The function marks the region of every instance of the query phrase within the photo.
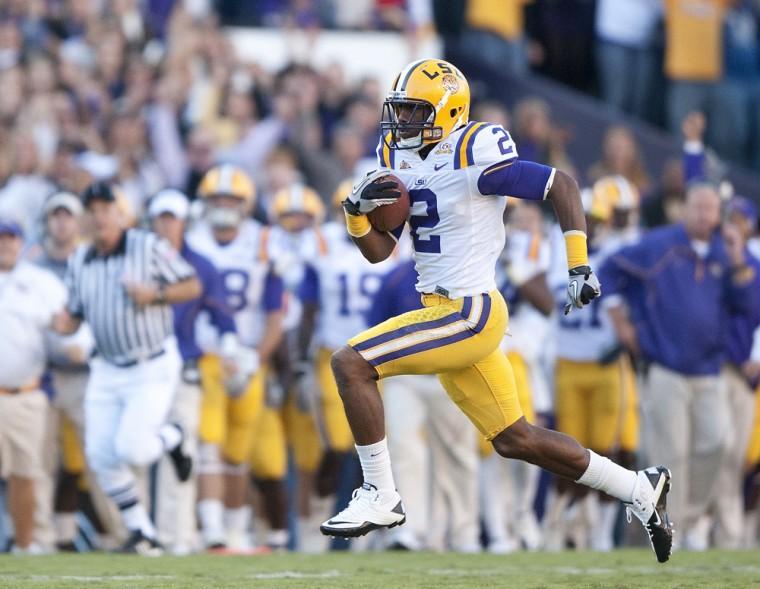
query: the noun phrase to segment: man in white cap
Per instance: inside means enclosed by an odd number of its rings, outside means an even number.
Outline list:
[[[63,285],[52,273],[22,260],[23,232],[18,221],[0,217],[0,324],[3,328],[3,336],[0,340],[0,477],[7,481],[7,507],[14,525],[15,534],[13,551],[19,553],[36,553],[41,551],[39,545],[33,542],[35,509],[35,488],[42,474],[47,398],[41,387],[41,381],[45,368],[45,333],[54,317],[66,304],[66,291]]]
[[[45,544],[52,543],[52,535],[59,550],[76,550],[77,523],[76,516],[80,500],[80,478],[85,470],[82,447],[84,427],[84,393],[89,375],[87,361],[93,350],[94,342],[90,328],[84,323],[74,335],[62,336],[49,331],[46,335],[46,348],[52,396],[52,403],[47,415],[45,450],[45,475],[38,486],[36,540]],[[50,271],[63,281],[69,257],[81,241],[81,220],[83,209],[80,199],[70,192],[63,191],[52,194],[43,204],[41,224],[42,228],[41,241],[30,249],[27,255],[29,260]],[[98,511],[106,516],[110,505],[101,493]],[[105,517],[106,527],[113,531],[118,518]],[[61,460],[59,469],[58,450],[59,440]],[[55,498],[52,484],[56,477]],[[50,516],[55,505],[55,517]]]
[[[227,344],[223,348],[233,350],[237,348],[237,338],[233,313],[226,303],[226,293],[221,276],[211,262],[191,249],[184,238],[189,209],[189,201],[183,193],[174,189],[164,189],[152,198],[148,210],[153,230],[162,238],[168,241],[194,269],[202,287],[201,296],[172,306],[175,332],[183,364],[181,381],[169,418],[181,424],[188,436],[187,450],[194,456],[197,450],[197,437],[202,389],[198,361],[204,353],[195,338],[196,321],[202,312],[207,313],[211,324]],[[179,482],[170,466],[162,464],[159,473],[156,520],[160,540],[176,554],[188,553],[194,543],[197,526],[195,516],[195,477],[185,482]],[[226,364],[232,364],[231,358]]]

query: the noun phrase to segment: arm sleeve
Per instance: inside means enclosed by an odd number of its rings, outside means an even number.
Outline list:
[[[629,293],[631,288],[636,281],[645,279],[648,272],[646,268],[646,250],[642,242],[625,247],[615,254],[611,256],[604,262],[599,270],[598,275],[603,291],[603,300],[607,299],[610,304],[619,301],[620,297],[624,297]]]
[[[746,254],[749,266],[751,270],[749,277],[741,282],[737,283],[730,271],[726,271],[726,289],[727,301],[731,308],[737,312],[759,321],[760,321],[760,264],[747,252]]]
[[[532,200],[544,200],[551,188],[555,172],[554,168],[533,162],[518,160],[513,160],[508,162],[497,163],[482,171],[478,179],[478,191],[485,196],[493,195],[498,196],[511,196],[516,198]]]
[[[704,146],[698,142],[685,142],[683,150],[683,160],[684,180],[686,184],[691,182],[705,179],[705,157]]]
[[[473,123],[463,133],[455,151],[455,167],[474,166],[479,172],[477,183],[477,191],[484,196],[510,196],[523,199],[543,200],[551,187],[554,176],[554,168],[533,162],[518,159],[517,146],[508,131],[501,126],[482,123]]]
[[[265,311],[269,313],[281,310],[284,306],[284,291],[285,291],[283,279],[275,273],[271,271],[266,275],[263,298],[263,304]]]
[[[170,186],[179,188],[183,186],[188,173],[188,164],[181,138],[179,132],[179,128],[176,116],[169,107],[161,105],[155,105],[150,109],[147,121],[150,140],[153,147],[152,151],[158,165]]]
[[[152,271],[151,275],[158,280],[170,284],[176,283],[192,278],[195,274],[194,268],[186,261],[181,256],[167,241],[161,239],[157,239],[153,242],[151,259],[152,265]]]
[[[298,290],[298,298],[305,304],[319,304],[319,276],[314,267],[310,265],[306,265],[303,279]]]
[[[68,297],[67,310],[69,314],[75,317],[83,318],[83,305],[81,300],[76,269],[78,265],[78,260],[73,256],[68,260],[67,269],[64,279],[64,283],[68,291]]]
[[[211,323],[216,327],[220,334],[236,332],[236,327],[234,319],[234,313],[227,303],[227,293],[221,276],[217,270],[210,263],[202,269],[199,269],[199,274],[203,284],[203,308],[208,311]]]

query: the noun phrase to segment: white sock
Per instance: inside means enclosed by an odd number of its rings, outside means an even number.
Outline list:
[[[164,449],[168,452],[173,450],[181,444],[182,440],[182,432],[175,424],[164,424],[159,431],[159,436],[162,441]]]
[[[598,526],[599,533],[609,540],[611,545],[614,533],[614,529],[617,517],[619,506],[619,504],[615,502],[605,501],[600,501],[599,505],[598,514],[599,515]]]
[[[360,460],[364,477],[364,481],[374,486],[379,490],[396,490],[386,438],[374,444],[363,446],[356,445],[356,449]]]
[[[286,548],[289,541],[289,534],[288,530],[270,530],[267,535],[267,545],[271,547],[282,548]]]
[[[224,507],[221,501],[217,499],[204,499],[199,501],[197,505],[198,515],[201,524],[202,534],[206,544],[221,543],[225,542],[224,515]]]
[[[247,531],[251,518],[251,509],[249,505],[245,505],[238,508],[225,508],[224,515],[224,520],[227,530],[231,532],[243,532]]]
[[[142,504],[139,502],[121,511],[122,518],[127,529],[133,531],[140,530],[144,536],[151,538],[155,538],[156,534],[155,528]]]
[[[72,541],[76,538],[77,532],[76,512],[59,512],[54,514],[54,525],[56,536],[56,541],[63,543]]]
[[[631,502],[638,475],[633,471],[628,470],[605,458],[588,449],[590,458],[588,468],[576,482],[587,486],[593,489],[600,490],[627,503]]]

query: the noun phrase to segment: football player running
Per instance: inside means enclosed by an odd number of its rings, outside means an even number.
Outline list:
[[[404,226],[386,234],[373,228],[365,214],[379,206],[392,203],[401,196],[394,182],[374,182],[390,172],[400,178],[408,190],[412,207],[409,222],[423,308],[394,317],[355,336],[332,357],[332,366],[362,466],[364,482],[345,509],[321,525],[323,534],[346,537],[360,536],[374,529],[395,527],[405,522],[404,505],[395,487],[385,436],[382,400],[378,392],[377,379],[402,374],[437,374],[448,394],[501,456],[529,461],[557,475],[603,491],[627,504],[628,513],[643,522],[659,562],[669,559],[673,532],[666,511],[666,496],[670,486],[670,471],[661,465],[634,473],[587,449],[568,436],[529,424],[522,415],[510,362],[498,347],[507,326],[507,306],[496,288],[493,270],[506,238],[502,217],[506,195],[527,199],[551,201],[565,237],[569,272],[565,312],[585,306],[601,294],[600,284],[588,264],[583,207],[576,182],[561,170],[518,159],[515,143],[503,127],[482,122],[469,122],[470,93],[466,78],[450,63],[430,59],[411,62],[396,78],[383,106],[383,135],[377,149],[381,169],[367,174],[344,203],[348,230],[365,257],[373,263],[389,257]]]

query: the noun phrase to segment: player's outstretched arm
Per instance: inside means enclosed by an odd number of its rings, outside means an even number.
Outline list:
[[[569,276],[567,304],[564,308],[567,315],[573,307],[581,308],[589,303],[601,294],[601,285],[589,266],[586,233],[586,223],[579,189],[575,180],[561,170],[556,170],[551,186],[546,197],[551,200],[559,223],[565,238],[567,253]]]
[[[558,221],[563,232],[572,231],[578,231],[586,233],[586,223],[579,188],[577,182],[565,172],[556,169],[551,187],[546,197],[552,202]]]

